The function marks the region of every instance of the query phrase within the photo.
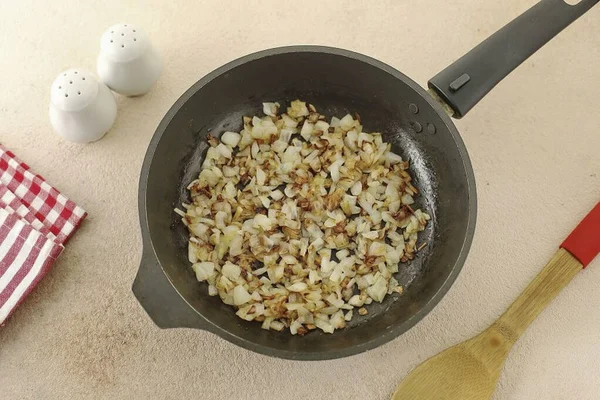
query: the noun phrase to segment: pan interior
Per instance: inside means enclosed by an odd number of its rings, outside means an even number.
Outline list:
[[[292,358],[327,358],[359,352],[389,340],[407,330],[437,303],[434,298],[443,295],[462,266],[465,243],[470,243],[472,192],[468,159],[452,125],[447,118],[442,118],[432,106],[425,93],[406,77],[386,66],[364,57],[318,51],[289,51],[265,55],[227,68],[195,85],[171,110],[156,133],[160,136],[149,170],[146,194],[146,215],[153,248],[164,271],[183,298],[224,336],[267,353],[281,352]],[[261,330],[260,323],[242,321],[236,316],[233,308],[222,303],[218,297],[208,297],[206,285],[197,282],[187,259],[187,230],[172,209],[189,200],[186,185],[197,177],[207,147],[206,138],[208,132],[217,137],[226,130],[240,131],[242,127],[242,116],[262,115],[262,101],[269,101],[287,105],[296,98],[312,103],[322,115],[343,117],[346,113],[359,113],[366,132],[381,131],[385,141],[392,143],[393,151],[410,161],[410,171],[420,192],[416,204],[432,216],[432,220],[420,235],[418,243],[427,242],[426,246],[410,264],[402,264],[396,278],[406,287],[403,295],[389,295],[383,303],[368,306],[369,314],[363,317],[357,315],[347,328],[328,335],[315,331],[303,337]]]

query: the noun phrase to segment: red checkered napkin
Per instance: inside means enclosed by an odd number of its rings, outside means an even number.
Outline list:
[[[7,211],[18,215],[23,220],[29,224],[38,231],[49,238],[55,240],[56,236],[50,232],[50,230],[39,221],[34,215],[8,188],[8,187],[0,183],[0,207]]]
[[[0,144],[0,183],[6,186],[30,211],[56,238],[57,242],[62,244],[66,242],[87,214],[84,210],[63,195],[45,181],[42,177],[31,172],[29,166],[18,159],[15,155]]]
[[[51,267],[63,249],[66,242],[86,216],[86,212],[51,186],[40,176],[33,173],[28,166],[0,144],[0,327],[14,310],[33,289]]]

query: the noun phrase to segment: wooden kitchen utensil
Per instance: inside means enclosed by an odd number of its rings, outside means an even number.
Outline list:
[[[493,393],[506,357],[514,344],[520,336],[553,298],[566,286],[577,273],[587,266],[600,251],[600,204],[599,202],[563,243],[558,251],[540,273],[529,285],[521,295],[496,322],[478,336],[448,349],[426,361],[410,373],[398,387],[393,396],[393,400],[474,400],[489,399]]]

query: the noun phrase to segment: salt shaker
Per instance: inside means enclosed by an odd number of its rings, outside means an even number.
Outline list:
[[[109,88],[118,93],[128,96],[136,96],[144,94],[150,90],[157,80],[162,69],[162,62],[158,53],[145,34],[138,28],[130,24],[118,24],[109,28],[101,37],[101,49],[97,61],[97,68],[100,78]]]
[[[70,141],[84,143],[95,141],[103,137],[113,124],[117,113],[117,107],[113,95],[106,85],[100,82],[90,73],[82,69],[75,68],[64,71],[56,78],[51,87],[51,95],[49,113],[51,124],[58,134]]]

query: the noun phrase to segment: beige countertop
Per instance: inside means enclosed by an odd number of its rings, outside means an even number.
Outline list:
[[[457,125],[467,145],[475,171],[479,201],[478,225],[470,256],[456,283],[437,307],[408,333],[373,351],[345,359],[321,362],[295,362],[269,358],[243,350],[209,333],[187,329],[159,330],[144,313],[130,291],[142,252],[137,213],[137,182],[146,147],[159,121],[178,96],[203,75],[226,62],[253,51],[286,44],[325,44],[362,52],[390,64],[421,83],[531,5],[535,0],[363,1],[223,1],[7,0],[0,2],[0,77],[0,141],[90,213],[88,218],[67,247],[58,263],[0,332],[0,397],[8,399],[335,399],[387,399],[398,382],[416,365],[446,347],[472,336],[493,321],[539,271],[573,227],[600,198],[600,5],[593,9],[512,74]],[[597,400],[600,395],[600,260],[594,262],[569,285],[522,337],[508,359],[495,400]],[[155,90],[140,98],[117,97],[119,109],[115,126],[101,141],[88,145],[69,144],[52,132],[47,115],[50,83],[63,68],[81,67],[94,71],[101,33],[116,22],[131,22],[146,30],[165,57],[165,70]]]

